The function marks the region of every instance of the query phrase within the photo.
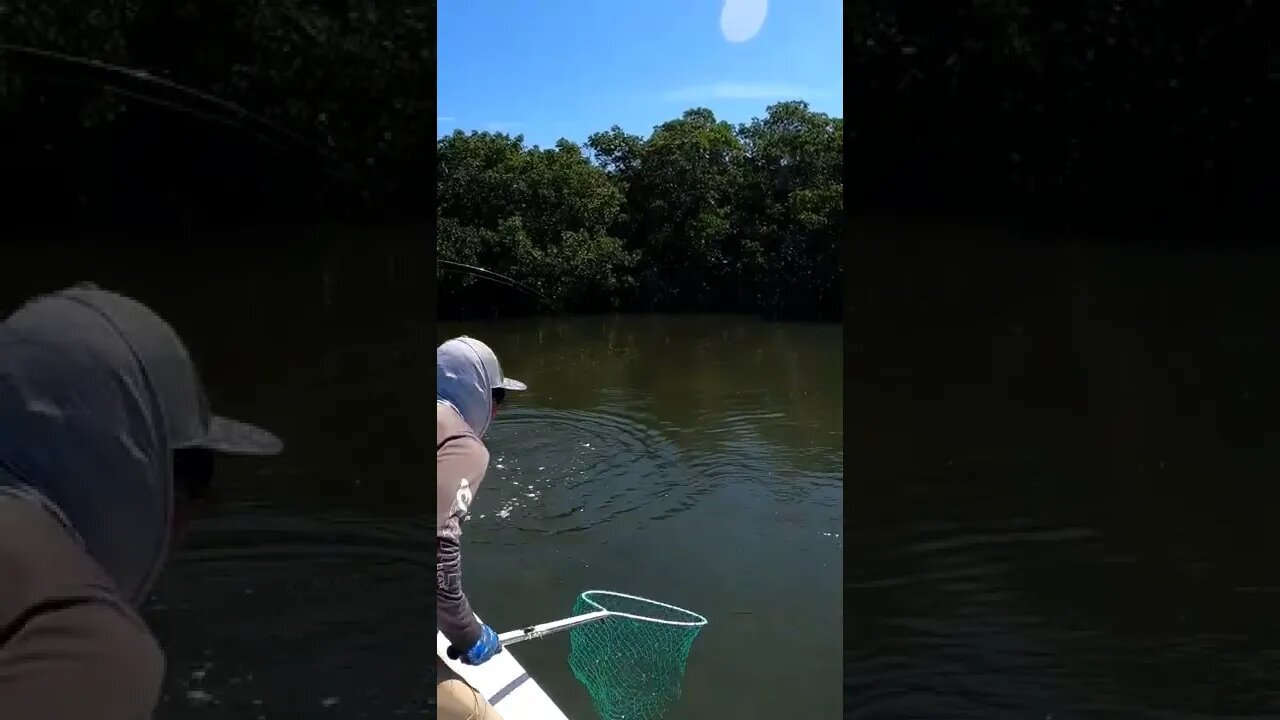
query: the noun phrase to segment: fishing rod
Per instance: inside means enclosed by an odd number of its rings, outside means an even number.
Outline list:
[[[125,97],[189,115],[205,121],[237,127],[248,131],[260,141],[281,150],[288,149],[279,141],[287,141],[297,149],[310,151],[324,160],[330,168],[341,168],[346,179],[357,179],[367,182],[374,178],[340,156],[337,152],[286,128],[233,102],[139,69],[74,55],[9,43],[0,43],[0,57],[6,59],[8,70],[20,70],[26,75],[62,84],[85,85],[110,91]],[[45,68],[72,69],[81,72],[79,76],[46,73]],[[166,91],[170,97],[166,98],[144,91],[140,87]]]
[[[286,128],[261,115],[227,100],[140,69],[74,55],[9,43],[0,42],[0,58],[8,60],[7,69],[23,71],[26,75],[73,85],[87,85],[116,93],[122,96],[185,114],[208,122],[246,129],[260,141],[280,150],[287,149],[266,135],[289,141],[295,148],[311,150],[334,167],[341,167],[346,178],[367,181],[374,179],[342,158],[337,152]],[[438,261],[441,271],[464,274],[515,289],[545,302],[545,296],[535,289],[510,277],[482,267],[442,259]],[[72,68],[83,73],[78,78],[42,72],[42,66],[57,68]],[[142,90],[137,86],[168,91],[170,98],[160,97]],[[21,63],[12,62],[13,58],[26,61],[32,66],[24,68]]]
[[[443,267],[438,268],[442,271],[470,275],[477,278],[488,280],[497,284],[516,289],[544,301],[546,300],[545,296],[533,288],[509,277],[488,269],[444,259],[438,259],[437,263]]]

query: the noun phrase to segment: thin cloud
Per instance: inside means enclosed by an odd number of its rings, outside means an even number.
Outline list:
[[[486,124],[486,129],[491,132],[508,132],[522,127],[526,124],[522,122],[490,122]]]
[[[437,116],[437,124],[450,124],[454,122],[455,118],[451,116]]]
[[[797,85],[770,83],[724,83],[686,87],[667,92],[663,97],[667,102],[702,102],[716,100],[780,100],[820,98],[830,94],[823,90]]]

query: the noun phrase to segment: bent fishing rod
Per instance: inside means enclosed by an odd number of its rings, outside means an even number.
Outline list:
[[[245,129],[262,142],[278,149],[285,149],[278,140],[287,140],[296,149],[309,150],[325,161],[329,169],[341,168],[344,179],[368,182],[375,179],[335,152],[233,102],[139,69],[59,52],[0,42],[0,56],[7,60],[8,69],[21,71],[25,75],[56,83],[105,89],[125,97],[184,114],[206,121]],[[514,289],[543,301],[546,296],[529,286],[493,270],[449,260],[439,259],[440,270],[468,275]],[[139,88],[166,91],[171,97],[161,97]],[[81,75],[68,77],[57,70],[73,69]]]
[[[4,59],[9,71],[57,84],[92,87],[109,91],[128,98],[191,116],[209,122],[236,127],[247,131],[263,143],[280,150],[306,150],[323,160],[327,170],[340,170],[344,179],[370,182],[376,178],[343,158],[334,150],[287,129],[261,115],[227,100],[168,79],[154,75],[144,70],[59,52],[8,43],[0,43],[0,58]]]
[[[466,264],[444,259],[437,259],[440,271],[469,275],[476,278],[487,280],[496,284],[513,288],[545,302],[545,297],[535,289],[510,277],[485,268]]]

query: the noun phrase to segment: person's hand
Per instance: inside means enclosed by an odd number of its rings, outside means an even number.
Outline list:
[[[469,665],[480,665],[502,651],[502,646],[496,633],[487,625],[482,625],[480,639],[460,658],[463,663]]]

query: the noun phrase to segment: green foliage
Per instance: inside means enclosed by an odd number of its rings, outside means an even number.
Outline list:
[[[828,319],[839,317],[840,240],[843,236],[843,120],[811,111],[802,101],[770,106],[765,117],[739,127],[717,120],[711,111],[699,107],[655,128],[647,140],[615,128],[591,136],[583,148],[561,139],[553,149],[526,148],[520,136],[458,131],[437,141],[437,224],[440,258],[490,269],[537,289],[544,297],[539,309],[526,297],[465,276],[440,274],[440,311],[445,314],[545,309],[569,310],[745,311]]]
[[[440,257],[496,271],[542,294],[539,300],[458,274],[441,274],[440,309],[445,313],[552,310],[752,311],[818,318],[838,318],[839,243],[843,232],[843,120],[812,112],[803,102],[769,107],[766,117],[737,128],[704,109],[691,109],[642,138],[615,127],[591,136],[583,147],[564,140],[549,148],[527,148],[521,136],[459,132],[437,140],[429,75],[433,70],[434,4],[408,0],[266,0],[256,3],[215,3],[204,0],[91,0],[81,3],[0,0],[0,41],[38,52],[0,50],[0,153],[17,185],[6,197],[8,226],[179,226],[422,218],[430,205],[428,142],[436,142],[436,226]]]

